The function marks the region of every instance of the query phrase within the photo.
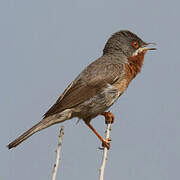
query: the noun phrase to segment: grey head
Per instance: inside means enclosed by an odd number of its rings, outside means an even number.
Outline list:
[[[117,32],[110,37],[107,42],[103,50],[103,54],[115,54],[122,53],[126,56],[128,57],[133,55],[139,48],[142,48],[146,46],[151,43],[146,43],[135,34],[127,30],[122,30],[118,32]]]

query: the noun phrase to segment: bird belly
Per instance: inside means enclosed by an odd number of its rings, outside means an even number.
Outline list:
[[[93,118],[105,111],[117,100],[120,95],[119,91],[117,89],[110,85],[107,86],[109,87],[104,88],[103,91],[102,91],[95,96],[86,101],[79,105],[78,106],[75,110],[76,112],[76,116],[80,118],[81,119],[87,120],[89,121]]]
[[[113,86],[117,88],[120,93],[120,96],[127,88],[129,83],[127,79],[125,78],[123,79],[122,79],[116,82]]]

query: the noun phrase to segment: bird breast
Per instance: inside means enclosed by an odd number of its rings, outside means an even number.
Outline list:
[[[144,55],[145,55],[147,51],[145,50],[143,50],[143,51],[139,53],[136,55],[128,57],[128,63],[126,65],[126,72],[127,80],[130,82],[141,70],[144,60]]]

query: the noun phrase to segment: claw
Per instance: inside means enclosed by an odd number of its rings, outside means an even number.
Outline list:
[[[109,151],[110,147],[110,143],[109,140],[104,140],[102,143],[102,147],[106,147]]]
[[[100,115],[103,115],[105,118],[105,123],[108,124],[112,124],[114,121],[114,117],[113,112],[112,114],[109,110],[108,112],[104,112]]]

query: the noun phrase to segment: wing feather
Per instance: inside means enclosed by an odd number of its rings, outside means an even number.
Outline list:
[[[67,87],[63,93],[58,99],[54,105],[44,114],[44,118],[57,113],[61,112],[66,109],[75,107],[76,106],[91,98],[96,95],[97,95],[97,93],[102,91],[103,88],[107,86],[107,84],[111,84],[111,85],[117,81],[122,75],[123,65],[121,64],[103,63],[102,60],[98,59],[88,66],[71,84]]]

